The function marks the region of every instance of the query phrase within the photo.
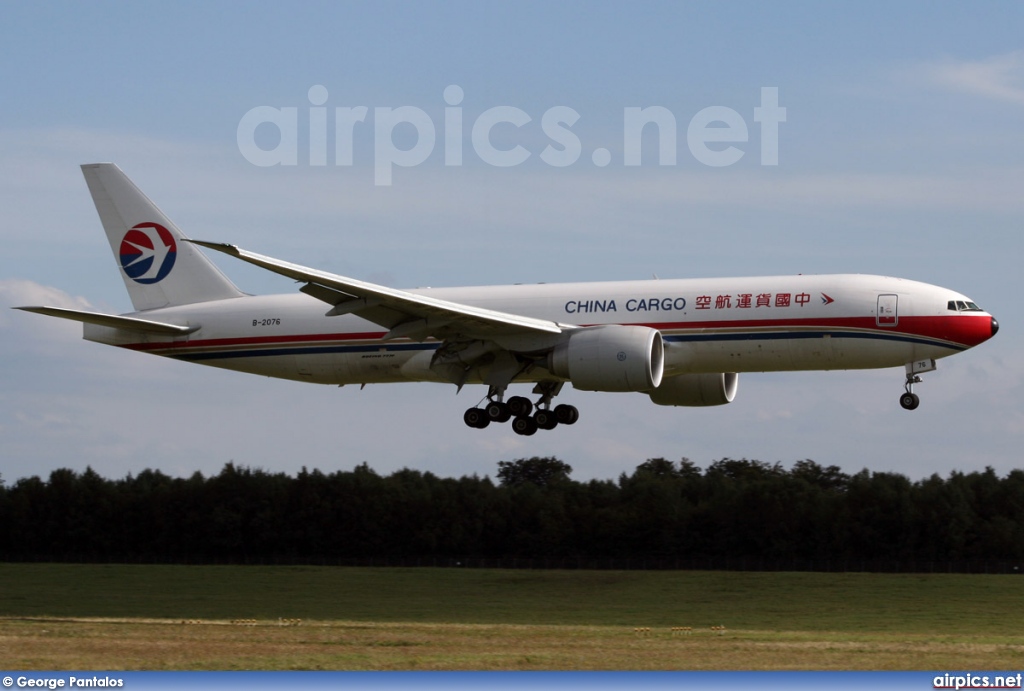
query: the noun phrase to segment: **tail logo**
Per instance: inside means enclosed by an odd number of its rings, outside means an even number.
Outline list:
[[[129,277],[141,284],[154,284],[165,278],[170,272],[175,262],[177,252],[174,237],[164,226],[156,223],[139,223],[126,232],[120,246],[119,257],[122,268]]]

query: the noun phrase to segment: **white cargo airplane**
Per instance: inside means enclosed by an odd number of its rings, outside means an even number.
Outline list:
[[[465,411],[465,424],[477,428],[511,420],[515,433],[526,435],[578,420],[576,407],[551,403],[566,382],[581,390],[644,393],[657,405],[710,407],[734,400],[739,372],[856,369],[906,367],[902,407],[913,411],[920,402],[912,387],[941,358],[972,348],[995,335],[999,323],[962,294],[921,282],[869,275],[814,275],[527,285],[398,290],[285,262],[225,244],[190,240],[112,163],[82,165],[83,172],[136,312],[120,316],[51,307],[17,308],[84,323],[85,339],[182,360],[273,377],[335,385],[422,381],[488,385],[486,403]],[[303,283],[294,294],[255,296],[242,293],[198,250],[198,245],[224,253]],[[529,382],[539,400],[504,395],[511,384]]]

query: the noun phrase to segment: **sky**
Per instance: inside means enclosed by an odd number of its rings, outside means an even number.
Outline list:
[[[576,480],[616,478],[651,457],[689,458],[702,467],[721,458],[750,458],[785,465],[807,458],[845,470],[898,472],[914,479],[993,467],[1001,476],[1024,465],[1024,374],[1020,259],[1024,241],[1024,3],[715,3],[233,2],[0,4],[0,481],[88,467],[111,479],[153,468],[175,476],[217,473],[226,462],[292,474],[304,467],[330,472],[365,463],[383,474],[407,467],[446,476],[495,475],[498,461],[552,455],[572,465]],[[191,237],[221,241],[330,272],[399,287],[816,273],[872,273],[922,280],[964,293],[1001,321],[997,338],[945,361],[916,388],[923,402],[913,414],[899,408],[903,370],[744,374],[732,405],[704,409],[660,408],[640,394],[596,394],[565,389],[559,399],[581,409],[579,424],[520,438],[506,425],[479,431],[464,427],[461,413],[484,396],[482,388],[424,384],[330,387],[267,379],[129,352],[81,340],[81,326],[8,309],[17,305],[46,304],[121,313],[132,310],[78,165],[113,160]],[[218,255],[216,264],[245,291],[263,294],[295,291],[292,282]],[[649,126],[638,144],[625,133],[629,109],[654,109],[676,122],[674,147]],[[774,90],[786,120],[777,124],[776,162],[764,149],[772,137],[756,116],[766,90]],[[495,113],[523,118],[490,127],[491,153],[518,150],[526,159],[497,166],[474,133]],[[702,144],[700,123],[709,112],[734,118],[727,141]],[[734,162],[712,166],[704,153],[731,148]],[[346,125],[343,114],[366,107],[364,120]]]

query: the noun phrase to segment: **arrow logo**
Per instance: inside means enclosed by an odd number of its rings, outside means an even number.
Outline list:
[[[834,302],[834,298],[831,297],[824,293],[821,293],[822,297],[822,304],[825,305],[830,304]]]
[[[176,244],[174,238],[166,228],[156,223],[140,223],[127,231],[120,246],[119,258],[126,275],[138,283],[145,284],[157,283],[167,276],[176,261]]]

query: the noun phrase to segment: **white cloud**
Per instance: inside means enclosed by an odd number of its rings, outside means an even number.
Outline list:
[[[934,84],[957,92],[975,95],[991,99],[1024,105],[1024,50],[1018,50],[983,60],[973,61],[946,60],[923,66],[922,72],[926,78]]]
[[[72,296],[65,292],[55,288],[24,279],[10,278],[0,280],[0,304],[7,306],[32,306],[45,305],[70,309],[82,309],[87,310],[94,309],[85,297]],[[0,313],[0,326],[5,326],[4,313]]]
[[[58,319],[14,311],[10,308],[21,306],[49,306],[82,310],[96,310],[85,298],[72,296],[61,290],[24,279],[8,278],[0,280],[0,339],[7,344],[7,350],[23,349],[27,343],[32,348],[47,348],[54,338],[64,341],[81,336],[82,328],[80,324],[68,320]],[[33,324],[31,331],[20,326],[29,322]]]

